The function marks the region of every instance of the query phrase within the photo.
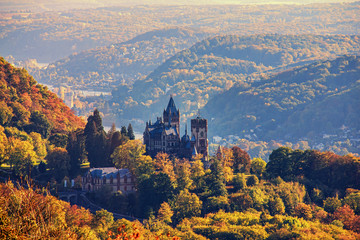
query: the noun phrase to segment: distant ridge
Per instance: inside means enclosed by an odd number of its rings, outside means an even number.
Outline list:
[[[358,120],[360,116],[360,57],[347,55],[331,60],[317,62],[270,76],[267,80],[251,83],[247,85],[241,84],[234,87],[210,100],[204,108],[205,115],[214,118],[210,125],[213,126],[213,133],[221,135],[233,134],[245,137],[252,128],[258,139],[266,139],[297,140],[301,138],[310,138],[314,140],[322,138],[324,134],[339,134],[341,128],[347,128],[352,134],[360,136],[360,124]],[[348,138],[352,138],[349,134]]]
[[[302,66],[320,60],[334,59],[340,55],[360,53],[360,36],[334,35],[329,36],[313,35],[287,35],[272,34],[266,35],[238,36],[234,35],[211,37],[197,43],[190,48],[182,51],[167,60],[152,72],[142,81],[137,81],[131,87],[125,86],[120,86],[113,91],[113,103],[119,103],[119,119],[131,119],[135,118],[146,119],[154,112],[160,111],[169,94],[173,94],[177,97],[181,111],[185,118],[193,116],[197,111],[199,106],[203,107],[211,98],[229,89],[235,84],[240,82],[246,84],[253,81],[257,81],[269,75],[289,69],[295,66]]]

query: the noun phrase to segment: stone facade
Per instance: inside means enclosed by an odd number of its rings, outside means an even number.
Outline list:
[[[82,190],[90,192],[97,191],[105,187],[109,187],[113,193],[120,191],[126,194],[130,193],[135,191],[135,179],[131,174],[128,169],[117,169],[113,167],[105,167],[103,168],[92,168],[83,176],[82,181]]]

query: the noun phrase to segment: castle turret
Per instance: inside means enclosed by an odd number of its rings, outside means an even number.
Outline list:
[[[194,137],[195,142],[195,146],[197,150],[197,152],[201,154],[206,158],[207,158],[208,154],[208,149],[207,132],[208,128],[207,123],[207,119],[201,118],[199,115],[196,119],[191,119],[191,128],[192,140]]]

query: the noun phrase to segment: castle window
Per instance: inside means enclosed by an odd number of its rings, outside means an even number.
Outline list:
[[[200,132],[200,137],[204,137],[204,132]]]

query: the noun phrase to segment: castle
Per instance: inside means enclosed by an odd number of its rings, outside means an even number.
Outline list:
[[[186,158],[191,159],[198,154],[202,154],[205,159],[208,157],[207,120],[199,116],[195,119],[191,119],[191,139],[189,136],[187,130],[187,125],[185,128],[185,133],[180,139],[180,112],[176,107],[172,95],[166,108],[163,112],[163,117],[158,117],[156,122],[152,124],[151,120],[146,123],[146,127],[143,135],[144,143],[146,146],[146,153],[153,157],[159,152],[162,152],[182,158]]]

